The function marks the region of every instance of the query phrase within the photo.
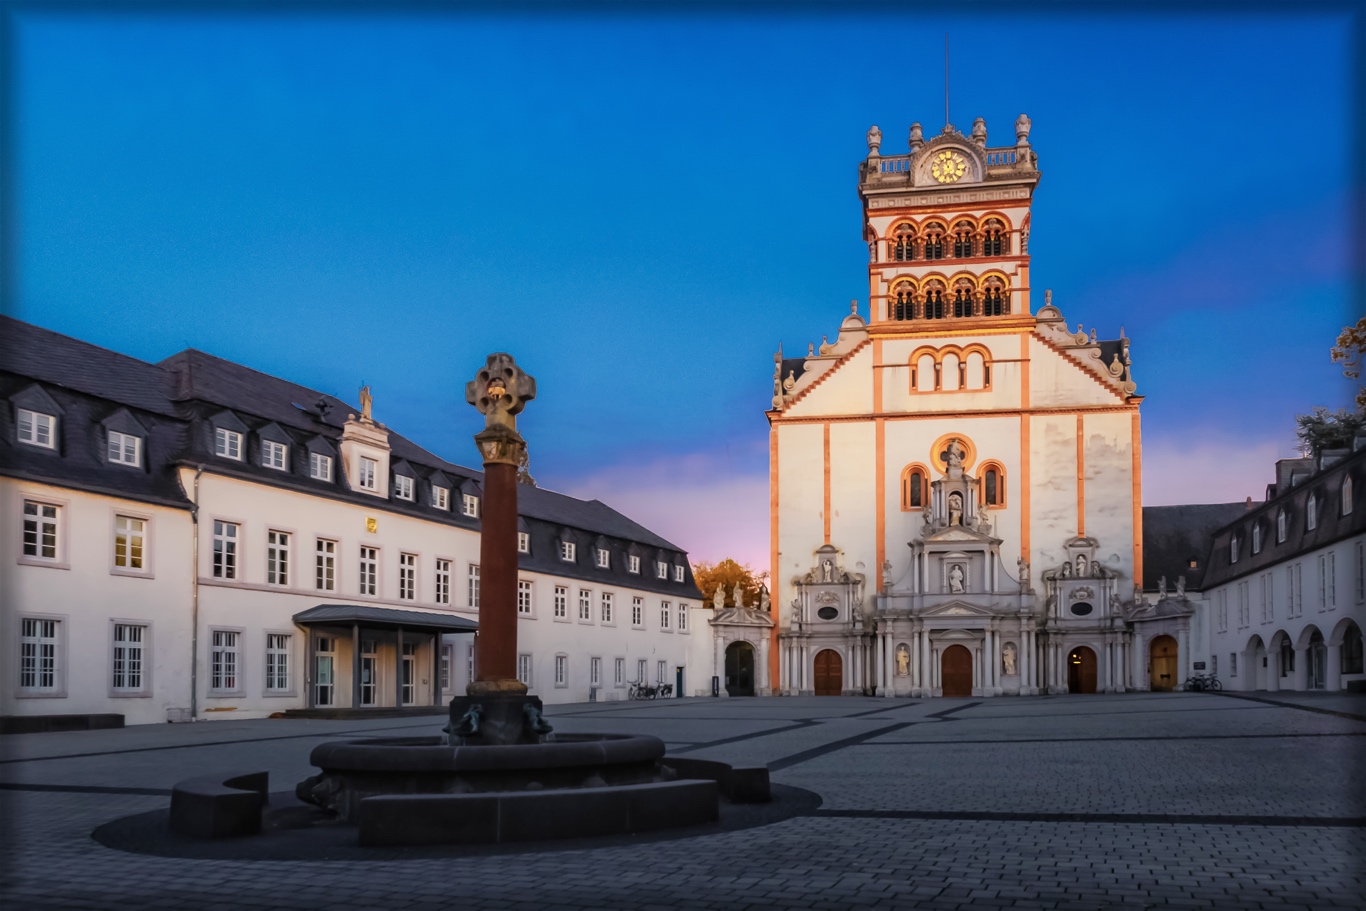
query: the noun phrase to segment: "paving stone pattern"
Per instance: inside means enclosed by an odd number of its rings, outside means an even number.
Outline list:
[[[165,790],[181,778],[208,773],[269,769],[277,791],[308,774],[311,746],[332,738],[426,732],[441,719],[234,721],[8,737],[1,743],[0,905],[8,909],[443,909],[833,909],[861,908],[986,909],[1342,909],[1366,907],[1366,791],[1359,773],[1366,750],[1366,699],[1255,701],[1203,694],[1128,694],[983,700],[707,699],[554,707],[547,713],[560,732],[648,732],[664,738],[674,753],[741,763],[772,763],[774,781],[819,792],[825,802],[814,814],[759,828],[664,841],[510,854],[343,863],[184,860],[123,853],[93,842],[89,833],[105,821],[166,806]]]

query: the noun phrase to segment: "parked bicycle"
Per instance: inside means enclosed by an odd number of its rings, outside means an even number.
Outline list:
[[[1212,674],[1194,675],[1188,678],[1182,685],[1184,690],[1188,692],[1215,691],[1220,691],[1222,686],[1216,675]]]
[[[644,700],[657,698],[658,692],[658,687],[651,686],[642,682],[635,682],[630,684],[628,691],[628,700]]]

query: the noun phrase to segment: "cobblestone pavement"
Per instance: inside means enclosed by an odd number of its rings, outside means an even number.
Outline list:
[[[343,736],[431,732],[439,718],[350,721],[233,721],[4,738],[0,770],[2,816],[0,902],[7,909],[87,908],[248,909],[703,909],[775,908],[1074,909],[1326,909],[1366,907],[1366,788],[1360,773],[1366,753],[1366,697],[1253,699],[1201,694],[1130,694],[981,700],[737,699],[559,706],[548,712],[558,731],[648,732],[666,739],[672,752],[744,763],[769,762],[775,782],[815,790],[825,802],[811,814],[760,828],[646,843],[498,855],[356,862],[183,860],[126,853],[98,845],[89,834],[103,822],[167,805],[167,790],[178,778],[221,771],[270,770],[273,789],[283,789],[310,773],[307,754],[318,742]]]

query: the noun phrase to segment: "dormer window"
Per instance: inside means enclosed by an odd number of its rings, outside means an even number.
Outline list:
[[[1288,523],[1287,513],[1283,509],[1278,512],[1276,522],[1276,537],[1277,543],[1284,543],[1287,537]]]
[[[1307,497],[1306,508],[1306,529],[1310,531],[1315,530],[1318,524],[1318,498],[1312,493]]]
[[[414,479],[408,476],[395,474],[394,479],[394,496],[399,499],[410,501],[414,501]]]
[[[449,502],[450,490],[444,487],[434,486],[431,489],[431,507],[441,510],[449,510]]]
[[[358,486],[363,489],[373,491],[377,490],[378,462],[373,458],[361,457],[358,464]]]
[[[467,517],[478,517],[479,498],[471,494],[462,494],[462,514]]]
[[[668,579],[668,563],[664,561],[656,561],[656,574],[658,579]]]
[[[1353,481],[1351,475],[1346,475],[1343,480],[1341,487],[1341,514],[1345,516],[1351,514],[1353,510]]]
[[[1262,532],[1260,522],[1253,525],[1251,534],[1252,544],[1252,552],[1254,555],[1260,553],[1262,546]]]
[[[600,568],[610,568],[610,551],[605,548],[597,548],[595,557],[596,561],[596,566]]]
[[[56,419],[53,415],[37,412],[27,409],[19,408],[18,413],[18,441],[32,445],[50,449],[55,448],[55,431]]]
[[[529,554],[530,550],[530,537],[528,532],[518,532],[517,541],[517,548],[519,553]]]
[[[1236,536],[1232,536],[1230,543],[1230,563],[1237,563],[1240,555],[1240,539]]]
[[[215,427],[214,444],[214,453],[218,456],[240,461],[242,457],[242,449],[243,435],[239,432],[220,427]]]
[[[326,455],[317,453],[310,453],[310,478],[327,482],[332,481],[332,458]]]
[[[560,557],[563,562],[576,562],[576,543],[569,541],[560,541]]]
[[[283,471],[287,469],[287,445],[269,440],[263,440],[261,444],[261,458],[263,466],[271,469]]]
[[[640,557],[636,555],[630,555],[628,558],[628,572],[632,574],[640,574]]]
[[[108,462],[134,467],[141,467],[141,437],[116,431],[108,431]]]
[[[674,565],[674,581],[680,583],[684,582],[685,576],[685,570],[683,566],[679,565]]]

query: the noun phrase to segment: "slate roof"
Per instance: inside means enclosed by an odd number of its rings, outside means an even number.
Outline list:
[[[405,626],[416,628],[439,629],[448,632],[475,632],[478,628],[477,622],[453,614],[363,605],[348,605],[322,604],[293,615],[293,620],[299,624],[350,623],[379,623],[396,627]]]
[[[1247,512],[1245,503],[1210,504],[1143,507],[1143,563],[1144,569],[1143,590],[1156,592],[1160,577],[1166,577],[1169,588],[1173,588],[1178,576],[1185,575],[1187,590],[1201,591],[1209,559],[1210,537],[1215,530]],[[1192,559],[1198,563],[1194,569],[1188,565]]]

